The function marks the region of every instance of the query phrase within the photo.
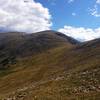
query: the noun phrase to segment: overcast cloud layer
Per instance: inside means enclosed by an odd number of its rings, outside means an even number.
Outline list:
[[[87,28],[81,27],[77,27],[67,26],[63,26],[65,27],[58,30],[58,31],[66,34],[67,35],[72,37],[80,41],[88,41],[96,38],[100,38],[100,28],[94,29]]]
[[[48,9],[43,7],[42,4],[38,3],[34,2],[36,1],[30,0],[0,0],[0,19],[3,19],[1,20],[0,21],[0,30],[2,31],[6,30],[7,31],[13,31],[28,32],[36,32],[50,29],[51,23],[51,16]]]

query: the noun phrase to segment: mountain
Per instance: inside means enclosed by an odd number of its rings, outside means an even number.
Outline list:
[[[70,37],[66,36],[65,35],[58,32],[52,31],[44,31],[42,32],[35,33],[31,34],[19,33],[14,32],[10,33],[1,33],[0,36],[0,48],[3,50],[7,50],[12,53],[12,51],[15,55],[19,56],[17,55],[21,56],[22,54],[23,56],[31,54],[31,53],[40,52],[45,50],[51,48],[61,45],[65,44],[68,45],[69,45],[68,48],[74,44],[76,44],[79,42],[75,40]]]
[[[44,32],[32,33],[34,34],[16,33],[1,33],[0,40],[0,94],[0,99],[3,100],[10,100],[8,99],[15,100],[99,100],[100,98],[100,77],[99,79],[100,73],[100,39],[98,39],[82,43],[79,42],[61,33],[53,31],[42,31]]]
[[[34,34],[18,33],[19,32],[0,33],[0,51],[1,55],[0,56],[1,56],[0,63],[2,66],[3,63],[3,68],[5,68],[4,66],[7,64],[11,63],[15,63],[16,58],[19,57],[32,56],[30,55],[39,53],[44,52],[49,49],[52,48],[62,45],[65,45],[66,44],[68,48],[70,48],[79,42],[61,33],[53,31],[42,31],[44,32],[32,33]],[[0,69],[1,68],[2,68],[1,66]]]

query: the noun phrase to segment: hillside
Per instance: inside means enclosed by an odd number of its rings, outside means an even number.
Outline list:
[[[77,44],[79,42],[69,37],[64,35],[64,34],[58,32],[52,31],[44,31],[42,32],[35,33],[31,34],[21,33],[16,32],[8,33],[0,33],[0,50],[3,51],[7,52],[8,50],[12,55],[12,53],[17,56],[25,56],[29,55],[28,56],[34,53],[38,52],[38,53],[48,49],[51,48],[56,47],[60,45],[67,44],[69,49],[73,44]]]
[[[66,44],[68,48],[70,48],[75,45],[72,44],[76,43],[74,44],[78,43],[77,41],[58,32],[52,31],[44,31],[42,32],[35,33],[31,34],[21,33],[16,32],[8,33],[0,33],[0,53],[1,59],[0,57],[0,62],[1,66],[3,63],[3,69],[6,64],[13,63],[11,64],[15,63],[16,58],[19,57],[31,56],[31,55],[39,53],[44,52],[49,49],[52,48],[62,45],[65,45]]]
[[[2,98],[6,98],[4,100],[9,100],[7,99],[16,100],[100,100],[100,77],[99,79],[100,73],[100,39],[98,39],[91,41],[83,43],[80,43],[75,40],[60,33],[53,31],[45,31],[41,33],[41,32],[28,35],[26,34],[19,34],[13,35],[16,33],[12,33],[11,37],[5,37],[1,38],[1,39],[5,40],[0,44],[0,56],[0,65],[0,96],[1,100],[3,100]],[[4,62],[7,61],[7,63]],[[9,36],[11,35],[6,35]]]

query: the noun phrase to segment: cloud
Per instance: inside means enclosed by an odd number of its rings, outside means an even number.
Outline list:
[[[100,17],[100,13],[99,8],[100,4],[100,0],[96,0],[95,4],[94,4],[93,8],[89,8],[89,12],[90,14],[91,15],[95,17]]]
[[[96,3],[99,4],[100,4],[100,0],[96,0]]]
[[[52,25],[51,22],[51,16],[48,9],[44,7],[43,6],[43,5],[32,0],[1,0],[0,3],[0,19],[3,19],[1,20],[0,21],[0,29],[8,31],[15,31],[30,32],[36,32],[50,29],[51,25]]]
[[[95,6],[91,9],[89,9],[91,15],[96,17],[100,17],[100,12],[98,10],[98,6],[97,5],[93,5]]]
[[[72,16],[76,16],[76,13],[72,13]]]
[[[68,3],[72,3],[76,0],[68,0]]]
[[[78,40],[81,41],[88,41],[96,38],[100,38],[100,28],[94,29],[81,27],[77,27],[67,26],[63,26],[65,27],[58,30],[58,31],[63,33]]]

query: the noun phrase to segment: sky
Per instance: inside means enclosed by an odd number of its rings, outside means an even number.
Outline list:
[[[100,38],[100,0],[1,0],[0,3],[0,31],[17,31],[21,32],[32,33],[47,30],[55,30],[63,33],[76,39],[80,41],[86,41],[91,40],[96,38]]]
[[[99,12],[100,8],[100,0],[35,0],[37,1],[44,5],[44,7],[47,7],[50,11],[51,16],[52,14],[52,20],[53,24],[52,28],[54,29],[58,29],[64,26],[65,25],[80,27],[91,28],[98,28],[100,25],[100,13],[99,15],[100,11]],[[97,8],[94,7],[96,6]]]

